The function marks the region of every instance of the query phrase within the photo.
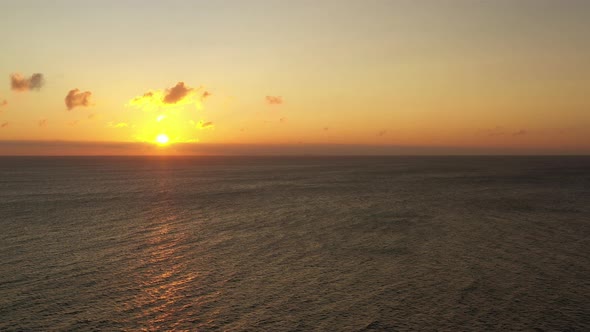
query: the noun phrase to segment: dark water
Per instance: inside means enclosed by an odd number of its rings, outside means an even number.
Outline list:
[[[328,331],[483,330],[590,331],[590,157],[382,157],[344,158],[206,158],[0,158],[0,331],[97,330],[197,330]]]

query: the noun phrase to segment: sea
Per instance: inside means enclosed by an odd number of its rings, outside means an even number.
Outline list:
[[[0,157],[0,331],[590,331],[590,156],[538,156],[244,157]]]

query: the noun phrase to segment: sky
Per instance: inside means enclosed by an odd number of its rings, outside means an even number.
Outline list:
[[[346,0],[90,1],[0,1],[0,155],[137,154],[414,154],[589,154],[590,146],[590,0],[501,0],[487,1],[465,0]]]

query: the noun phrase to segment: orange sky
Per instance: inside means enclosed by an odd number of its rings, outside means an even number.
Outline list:
[[[81,5],[73,1],[0,3],[0,39],[3,45],[0,55],[0,111],[0,154],[368,154],[504,154],[590,154],[590,40],[590,3],[585,1],[404,1],[203,1],[137,2],[106,1]],[[165,137],[169,143],[157,145],[157,137]]]

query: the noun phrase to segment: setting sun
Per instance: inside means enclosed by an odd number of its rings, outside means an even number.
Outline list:
[[[165,145],[169,143],[169,137],[165,134],[159,134],[156,138],[156,143],[160,145]]]

